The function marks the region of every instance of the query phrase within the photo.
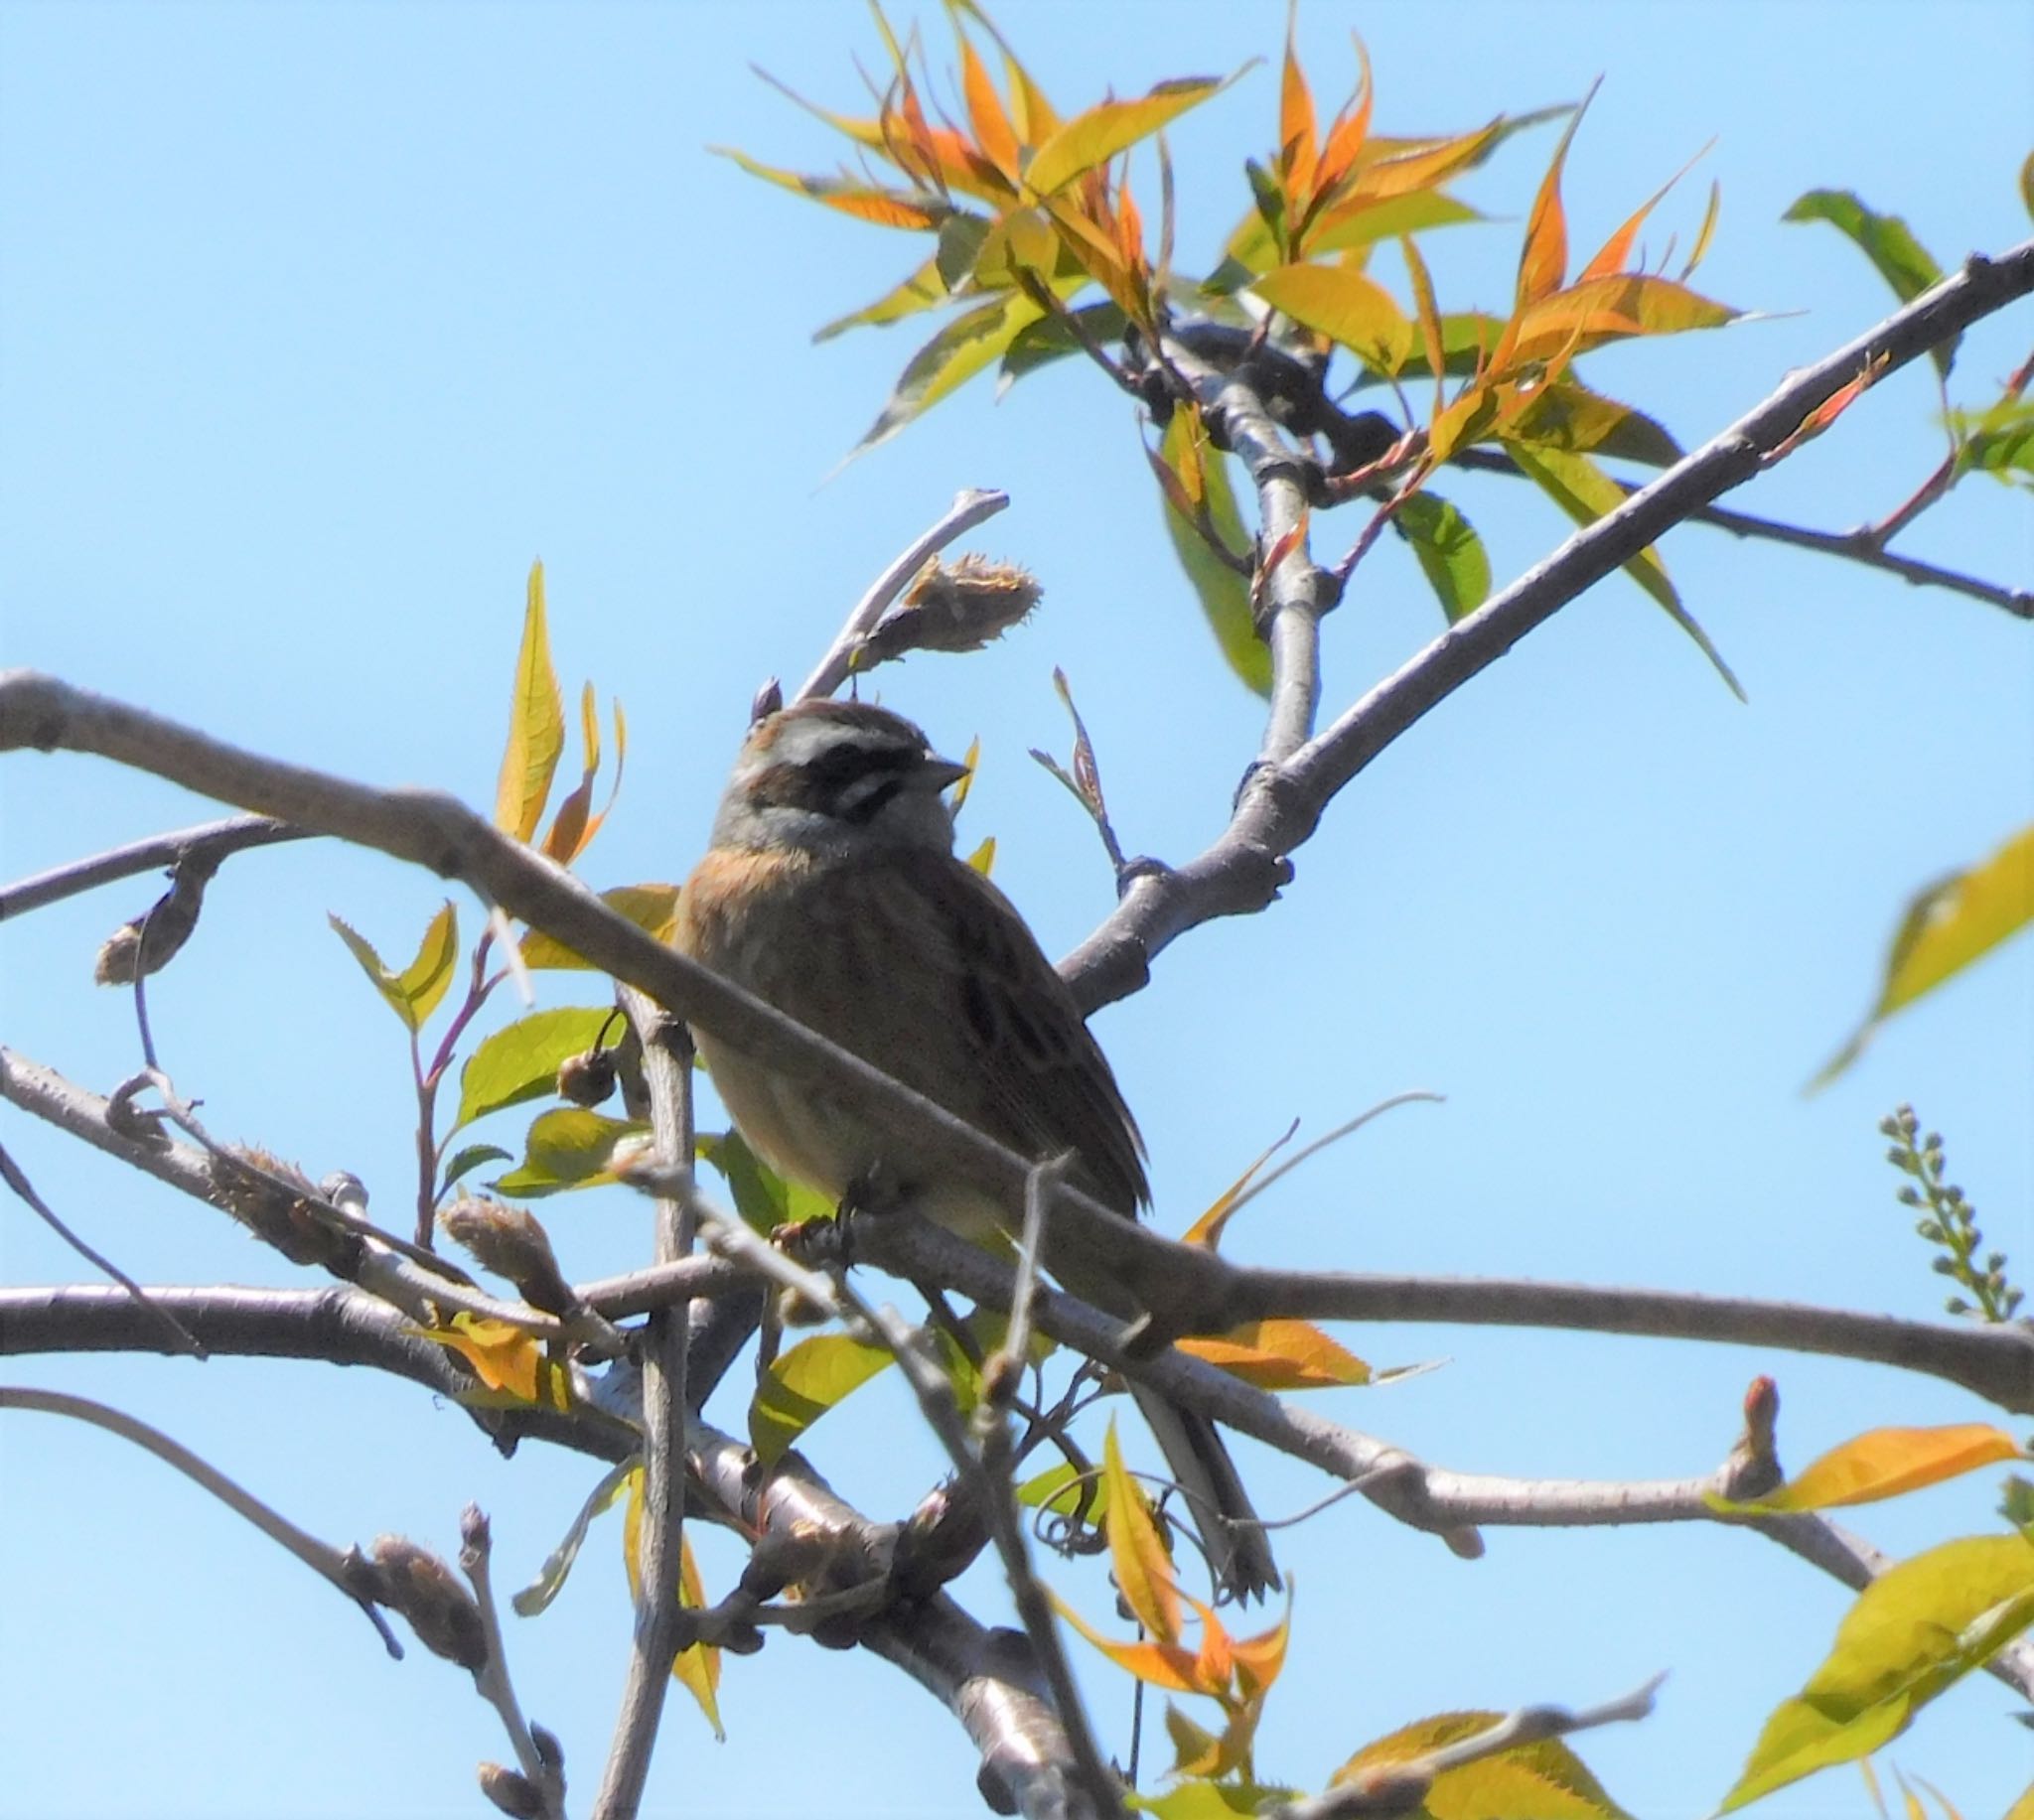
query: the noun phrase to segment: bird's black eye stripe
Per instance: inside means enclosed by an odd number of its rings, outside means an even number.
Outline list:
[[[829,814],[854,824],[867,824],[904,786],[906,776],[922,763],[918,754],[896,750],[849,746],[817,753],[800,768],[809,802]]]

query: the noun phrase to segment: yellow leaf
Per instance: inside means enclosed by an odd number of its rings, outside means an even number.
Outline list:
[[[996,853],[996,840],[994,836],[988,836],[967,856],[966,865],[984,877],[990,876]]]
[[[1520,1746],[1434,1777],[1420,1810],[1432,1820],[1630,1820],[1572,1750],[1557,1738]],[[1363,1748],[1334,1773],[1330,1786],[1363,1786],[1371,1771],[1387,1771],[1490,1730],[1505,1716],[1494,1712],[1464,1711],[1420,1720]]]
[[[852,216],[878,224],[912,230],[936,229],[953,210],[953,206],[940,197],[893,190],[846,177],[809,176],[768,166],[732,148],[716,146],[708,148],[734,162],[751,174]]]
[[[1176,1342],[1180,1350],[1200,1358],[1260,1389],[1288,1390],[1369,1384],[1372,1368],[1310,1323],[1289,1318],[1246,1323],[1223,1335],[1187,1338]]]
[[[1239,70],[1228,78],[1185,78],[1158,83],[1145,97],[1101,102],[1052,131],[1038,147],[1024,173],[1027,187],[1040,198],[1052,195],[1086,172],[1092,170],[1231,84],[1243,72]]]
[[[1351,350],[1382,376],[1394,375],[1412,350],[1414,330],[1389,294],[1372,278],[1352,267],[1297,264],[1278,268],[1253,281],[1250,288],[1267,304]]]
[[[1142,1491],[1129,1474],[1120,1452],[1114,1420],[1105,1434],[1102,1482],[1108,1496],[1103,1522],[1115,1579],[1124,1600],[1142,1626],[1161,1644],[1176,1645],[1181,1638],[1183,1615],[1180,1595],[1156,1520]]]
[[[1729,1512],[1799,1512],[1869,1502],[1905,1493],[1999,1462],[2026,1458],[2012,1437],[1984,1423],[1928,1428],[1886,1428],[1866,1432],[1824,1454],[1780,1489],[1760,1499],[1738,1502],[1711,1497],[1712,1507]]]
[[[601,902],[658,940],[668,942],[673,932],[679,887],[671,884],[646,884],[612,888],[600,894]],[[520,942],[523,964],[532,969],[585,969],[591,964],[540,930],[529,930]]]
[[[1494,355],[1494,367],[1507,373],[1559,355],[1585,352],[1615,340],[1719,327],[1736,320],[1740,312],[1695,293],[1672,280],[1642,274],[1622,274],[1588,279],[1544,297],[1522,309],[1511,322]]]
[[[1880,995],[1863,1025],[1812,1082],[1810,1091],[1821,1087],[1851,1063],[1885,1018],[1930,992],[2034,919],[2034,825],[2028,826],[1969,871],[1950,875],[1911,899],[1889,950]]]
[[[691,1694],[712,1727],[717,1740],[724,1742],[726,1736],[717,1704],[717,1689],[721,1671],[721,1648],[697,1642],[678,1653],[672,1667],[673,1677]],[[705,1605],[703,1585],[688,1535],[682,1536],[679,1597],[681,1608],[698,1609]]]
[[[504,1321],[472,1315],[463,1311],[454,1315],[449,1325],[438,1329],[407,1329],[413,1335],[433,1341],[461,1354],[488,1388],[507,1392],[525,1405],[537,1403],[539,1366],[543,1359],[543,1347],[535,1337]]]
[[[1956,1539],[1896,1565],[1866,1587],[1839,1625],[1831,1652],[1799,1694],[1775,1709],[1720,1811],[1731,1811],[1830,1763],[1856,1760],[1903,1732],[1915,1713],[1956,1681],[1975,1669],[2034,1620],[2034,1543],[2016,1534]]]
[[[509,732],[501,768],[495,816],[496,826],[526,843],[538,825],[564,742],[562,701],[548,650],[542,563],[533,563],[528,580],[525,620],[512,693]]]

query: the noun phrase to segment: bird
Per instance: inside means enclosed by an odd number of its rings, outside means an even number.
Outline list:
[[[673,939],[679,949],[1022,1155],[1042,1163],[1071,1153],[1067,1179],[1119,1215],[1134,1219],[1150,1199],[1142,1139],[1113,1073],[1072,994],[1005,894],[953,852],[953,815],[943,794],[967,769],[936,755],[917,724],[876,704],[813,699],[764,714],[750,729],[734,765],[704,855],[680,890]],[[698,1029],[696,1046],[735,1128],[773,1170],[844,1203],[874,1181],[950,1229],[981,1242],[1010,1218],[997,1198],[932,1163],[921,1163],[873,1116]],[[1212,1421],[1134,1383],[1131,1390],[1182,1488],[1220,1589],[1244,1599],[1281,1586],[1269,1547],[1230,1454]],[[1074,1292],[1106,1304],[1109,1287],[1069,1283]]]

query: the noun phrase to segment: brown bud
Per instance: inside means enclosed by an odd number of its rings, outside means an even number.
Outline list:
[[[512,1204],[465,1194],[437,1216],[441,1230],[470,1253],[482,1267],[512,1282],[530,1305],[555,1314],[575,1307],[577,1299],[564,1280],[544,1229],[530,1212]]]
[[[965,652],[980,648],[1023,620],[1036,606],[1043,592],[1035,578],[1021,568],[968,553],[946,566],[937,556],[930,558],[900,602],[889,609],[856,649],[857,666],[864,668],[915,649]]]
[[[440,1558],[404,1537],[384,1534],[372,1546],[377,1601],[402,1615],[428,1649],[476,1673],[485,1666],[488,1654],[484,1622],[477,1602]]]
[[[172,959],[194,932],[202,906],[205,887],[218,868],[216,860],[196,855],[183,858],[169,873],[170,888],[143,916],[124,923],[100,946],[93,975],[100,985],[132,984],[137,977],[156,973]]]
[[[482,1791],[492,1803],[514,1820],[543,1820],[546,1810],[542,1794],[530,1780],[517,1771],[497,1763],[485,1761],[478,1766],[478,1778]]]

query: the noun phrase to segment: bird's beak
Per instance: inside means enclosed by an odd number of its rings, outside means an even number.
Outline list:
[[[944,790],[969,774],[967,766],[929,754],[911,779],[914,784],[938,793]]]

